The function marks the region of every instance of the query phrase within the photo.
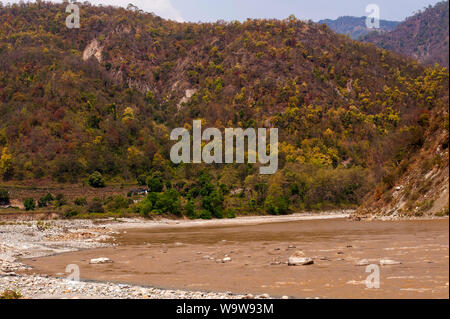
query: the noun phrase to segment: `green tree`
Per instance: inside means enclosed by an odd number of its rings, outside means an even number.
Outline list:
[[[161,179],[156,177],[149,177],[147,181],[147,185],[149,188],[150,192],[154,192],[159,193],[163,191],[164,187],[163,183]]]
[[[28,198],[24,200],[24,206],[27,212],[28,211],[35,210],[36,206],[35,200],[32,198]]]
[[[193,200],[189,200],[187,204],[185,206],[185,214],[188,218],[192,219],[196,219],[195,204]]]
[[[4,189],[0,189],[0,205],[10,205],[10,196],[8,191]]]
[[[89,176],[88,182],[91,187],[97,188],[101,188],[105,187],[105,182],[101,173],[97,171],[94,172],[94,173]]]

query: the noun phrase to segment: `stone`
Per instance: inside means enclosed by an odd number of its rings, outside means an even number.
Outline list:
[[[359,261],[356,263],[356,266],[366,266],[370,264],[368,260],[367,259],[363,259]]]
[[[103,257],[99,258],[92,259],[90,260],[90,264],[99,264],[112,263],[112,262],[109,258]]]
[[[304,253],[300,251],[296,251],[288,260],[288,265],[290,266],[309,265],[314,264],[314,263],[313,259],[308,257],[304,257]]]
[[[388,265],[397,265],[401,264],[401,262],[393,260],[387,259],[382,259],[380,260],[380,264],[381,266]]]
[[[230,257],[226,257],[222,259],[222,263],[224,263],[231,262],[231,258]]]

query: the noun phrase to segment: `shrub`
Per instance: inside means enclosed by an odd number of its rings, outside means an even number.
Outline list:
[[[33,198],[28,198],[24,200],[24,206],[27,212],[28,211],[35,210],[36,206],[35,201]]]
[[[283,215],[288,213],[289,211],[289,201],[287,198],[280,196],[269,196],[266,201],[265,204],[267,212],[273,215]]]
[[[146,198],[137,205],[137,212],[147,217],[151,213],[153,209],[153,205],[150,199],[148,198]]]
[[[149,188],[150,192],[154,192],[159,193],[163,191],[163,187],[164,187],[162,182],[161,179],[154,177],[150,177],[147,181],[147,185]]]
[[[59,207],[63,206],[67,204],[67,200],[65,198],[63,194],[57,194],[55,198],[54,205],[55,207]]]
[[[64,218],[71,218],[76,216],[80,214],[81,213],[79,209],[79,208],[74,207],[70,207],[66,209],[64,213]]]
[[[128,208],[130,204],[130,200],[120,195],[118,195],[109,199],[107,206],[108,211],[117,211],[122,209],[126,209]]]
[[[233,219],[231,218],[236,218],[236,215],[234,211],[235,210],[229,209],[227,211],[227,218]]]
[[[449,206],[447,206],[435,214],[436,216],[440,217],[449,216]]]
[[[105,182],[101,173],[97,171],[95,172],[89,176],[88,182],[91,187],[97,188],[101,188],[105,187]]]
[[[147,182],[147,176],[142,174],[143,175],[139,175],[137,178],[137,181],[138,185],[142,186],[146,186]]]
[[[100,199],[95,199],[89,204],[88,208],[88,212],[91,213],[104,213],[105,211],[103,207],[102,203]]]
[[[209,196],[204,196],[202,200],[202,207],[206,210],[210,211],[212,215],[216,218],[223,218],[223,206],[224,198],[221,192],[215,190],[211,192]]]
[[[6,190],[0,189],[0,205],[10,205],[10,199],[9,192]]]
[[[1,293],[0,294],[0,300],[4,300],[9,299],[9,300],[16,299],[21,299],[22,297],[22,296],[19,292],[11,290],[6,290]]]
[[[210,211],[205,210],[201,210],[199,216],[197,216],[201,219],[212,219],[212,216]]]
[[[176,190],[172,189],[170,189],[170,190],[158,195],[157,201],[155,202],[154,207],[160,213],[171,213],[176,215],[180,215],[181,213],[181,207],[179,198],[179,194]]]
[[[189,200],[185,207],[185,214],[188,218],[192,219],[196,219],[195,204],[193,200]]]
[[[54,199],[54,198],[51,193],[47,193],[45,196],[41,197],[38,201],[38,207],[42,208],[43,207],[47,207]]]
[[[87,201],[86,198],[82,197],[81,198],[77,198],[74,200],[74,204],[77,206],[85,206],[87,205]]]

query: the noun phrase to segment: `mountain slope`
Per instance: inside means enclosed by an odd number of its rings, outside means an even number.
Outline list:
[[[354,39],[359,39],[369,34],[373,29],[367,28],[366,23],[366,17],[360,17],[344,16],[334,20],[330,19],[320,20],[318,24],[326,24],[329,28],[338,33],[346,35],[350,35]],[[386,32],[392,30],[401,22],[384,20],[380,20],[380,29],[376,32]]]
[[[204,174],[208,175],[214,185],[222,185],[213,198],[218,201],[225,194],[225,206],[242,212],[269,211],[273,213],[284,213],[291,209],[356,206],[372,187],[386,175],[391,165],[422,141],[418,139],[429,126],[420,120],[425,113],[446,108],[448,95],[448,71],[438,68],[426,68],[414,61],[368,44],[357,42],[333,32],[325,26],[296,20],[250,20],[244,23],[180,24],[132,10],[84,5],[80,30],[68,30],[65,25],[65,6],[43,2],[4,6],[0,12],[0,173],[3,180],[31,180],[49,178],[62,182],[78,182],[96,171],[114,180],[135,180],[143,175],[157,178],[175,187],[186,200],[192,199],[191,191],[208,186]],[[173,165],[169,159],[171,129],[178,127],[191,128],[193,119],[202,119],[204,127],[278,127],[280,133],[279,172],[272,176],[260,176],[257,165]],[[232,196],[227,190],[242,189],[242,196]]]
[[[425,11],[420,12],[403,22],[392,31],[380,34],[374,33],[365,37],[363,41],[373,43],[383,48],[397,52],[417,59],[426,64],[431,64],[438,63],[443,66],[449,67],[449,5],[448,1],[438,2],[434,7],[428,7]]]
[[[433,111],[422,119],[429,122],[430,124],[423,137],[423,145],[417,150],[412,152],[391,167],[390,171],[376,189],[367,196],[356,213],[357,216],[379,216],[404,217],[431,215],[444,216],[449,214],[449,142],[448,121],[449,117],[448,110],[442,109]]]

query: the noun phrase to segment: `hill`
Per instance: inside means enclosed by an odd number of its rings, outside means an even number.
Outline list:
[[[344,16],[334,20],[330,19],[321,20],[317,23],[321,24],[325,24],[331,29],[337,33],[347,35],[356,40],[357,40],[367,35],[374,30],[367,28],[366,23],[366,17],[360,17]],[[380,20],[380,29],[375,32],[385,32],[393,30],[401,22],[384,20]]]
[[[392,31],[380,34],[373,33],[366,36],[363,41],[373,43],[383,48],[397,52],[407,56],[413,57],[426,64],[431,64],[438,63],[443,66],[449,67],[449,1],[441,1],[433,7],[429,6],[426,10],[408,18]]]
[[[116,182],[137,180],[159,193],[136,209],[148,214],[201,212],[202,217],[264,212],[283,214],[293,210],[355,207],[370,190],[390,172],[391,167],[422,146],[424,133],[431,123],[422,119],[448,107],[448,71],[440,68],[426,68],[415,61],[335,33],[326,26],[291,18],[284,20],[249,20],[243,23],[175,23],[138,10],[82,5],[81,29],[67,29],[65,6],[38,1],[32,4],[3,5],[0,12],[0,174],[2,179],[30,184],[36,180],[51,179],[63,183],[75,183],[103,177]],[[173,165],[169,159],[171,129],[178,127],[191,128],[193,119],[201,119],[204,127],[278,127],[280,133],[279,170],[275,175],[261,176],[256,164]],[[448,131],[448,117],[435,118]]]

